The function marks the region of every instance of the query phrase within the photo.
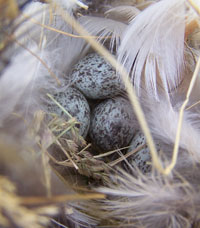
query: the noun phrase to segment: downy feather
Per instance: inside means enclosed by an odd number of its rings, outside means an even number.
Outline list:
[[[147,107],[144,109],[146,114],[146,118],[148,122],[150,129],[155,139],[160,143],[163,150],[164,155],[168,160],[168,165],[171,160],[173,149],[175,141],[177,130],[179,118],[179,109],[180,105],[178,102],[174,107],[165,99],[158,102],[148,99],[142,104]],[[185,110],[182,123],[179,147],[179,152],[177,162],[175,167],[183,176],[193,174],[195,166],[197,166],[200,158],[200,146],[199,142],[200,134],[200,129],[198,113],[194,113],[189,111],[190,110]]]
[[[44,23],[43,22],[45,18],[49,13],[49,11],[50,9],[48,4],[44,4],[39,2],[30,2],[32,3],[26,5],[20,16],[14,21],[16,29],[15,34],[16,39],[17,39],[24,44],[28,43],[30,40],[34,40],[35,42],[39,44],[43,28],[35,24],[29,19],[26,18],[29,17],[35,20],[40,23]]]
[[[69,67],[72,63],[76,62],[76,58],[81,56],[85,44],[85,40],[81,38],[76,38],[72,36],[75,35],[78,37],[78,34],[74,32],[71,26],[67,24],[65,20],[59,15],[55,12],[51,12],[51,5],[43,4],[37,2],[33,2],[25,8],[23,12],[21,20],[23,19],[23,15],[27,15],[31,17],[31,19],[27,19],[24,23],[20,25],[16,32],[16,37],[21,37],[20,42],[25,43],[31,39],[35,41],[39,46],[45,38],[46,45],[44,49],[48,51],[51,56],[48,56],[46,61],[48,61],[48,58],[52,59],[50,66],[50,68],[63,77],[64,74],[69,71]],[[47,26],[46,28],[42,27],[42,25]],[[55,56],[52,55],[56,52]],[[70,9],[68,13],[71,13]],[[35,21],[38,24],[34,24]],[[55,29],[59,31],[57,33]],[[65,35],[60,33],[66,33]],[[66,61],[60,61],[61,59]],[[32,18],[34,19],[32,22]],[[54,31],[50,29],[54,29]]]
[[[110,18],[114,20],[120,21],[125,23],[129,23],[134,17],[140,13],[140,9],[139,11],[136,7],[132,6],[118,6],[106,11],[105,14],[107,18]]]
[[[157,83],[160,83],[166,92],[177,87],[181,79],[181,75],[183,66],[184,39],[185,19],[185,9],[184,0],[163,0],[152,5],[143,11],[137,16],[133,20],[127,28],[122,40],[122,43],[118,53],[120,62],[122,62],[129,74],[133,82],[138,94],[140,94],[140,88],[143,82],[148,93],[158,99],[158,89]]]
[[[11,136],[20,131],[23,136],[25,126],[22,119],[30,120],[36,109],[42,108],[42,102],[47,98],[46,93],[53,93],[58,91],[63,86],[60,86],[69,84],[71,80],[70,75],[71,66],[83,55],[84,49],[86,42],[81,38],[76,38],[45,29],[42,32],[42,37],[40,33],[42,29],[37,25],[33,25],[31,21],[27,21],[25,24],[21,24],[16,32],[17,39],[19,38],[18,43],[25,47],[18,47],[13,52],[10,65],[5,70],[1,76],[0,81],[1,94],[0,101],[1,112],[0,119],[1,130],[9,134],[11,129],[12,133]],[[59,29],[70,34],[74,33],[73,29],[61,18],[61,16],[54,15],[53,19],[50,26],[59,30]],[[45,9],[43,12],[43,5],[38,6],[38,2],[33,2],[29,7],[25,9],[24,13],[30,11],[30,7],[36,7],[36,11],[42,9],[41,12],[47,13],[44,21],[40,13],[36,16],[36,20],[49,26],[50,16]],[[13,121],[13,112],[17,112],[20,118],[14,117],[15,121],[10,126],[9,122]],[[22,33],[19,31],[26,31],[26,28],[30,28],[29,33]],[[17,34],[23,34],[22,40],[17,35]],[[35,27],[39,27],[40,29],[33,30]],[[39,37],[41,38],[40,43],[39,42]],[[37,38],[35,43],[35,38]]]
[[[22,96],[27,88],[34,79],[37,73],[37,71],[39,67],[39,61],[26,50],[22,50],[16,55],[11,58],[10,64],[5,70],[1,76],[0,79],[0,107],[1,111],[0,120],[0,125],[2,126],[4,121],[14,110],[16,105],[20,103],[24,103]],[[37,46],[33,44],[28,48],[33,52],[38,54],[38,57],[40,52],[37,47]],[[22,63],[26,62],[25,63],[23,67],[22,68]]]
[[[99,189],[100,192],[109,195],[108,199],[103,202],[102,209],[105,213],[100,218],[119,222],[114,226],[125,227],[151,227],[164,228],[162,227],[174,228],[191,227],[192,220],[195,220],[196,215],[196,209],[198,212],[199,206],[199,193],[192,188],[187,182],[180,178],[172,179],[172,177],[168,177],[153,173],[148,176],[144,176],[138,171],[136,171],[131,175],[121,170],[118,174],[112,176],[108,183],[108,187],[103,187]]]
[[[89,227],[85,225],[90,217],[98,224],[90,227],[106,227],[141,228],[139,227],[152,228],[154,227],[159,228],[167,227],[172,228],[183,228],[181,227],[189,228],[191,225],[197,218],[199,207],[199,192],[192,187],[188,182],[181,178],[176,177],[172,175],[170,176],[163,176],[159,174],[153,173],[147,176],[143,175],[139,170],[133,170],[131,174],[119,169],[115,169],[115,173],[110,174],[104,186],[96,189],[97,191],[106,195],[107,197],[103,200],[94,200],[86,203],[80,202],[74,205],[75,208],[85,214],[85,218],[81,217],[83,227]]]
[[[54,3],[60,7],[61,7],[66,10],[71,10],[76,8],[77,6],[87,9],[87,5],[85,5],[82,1],[76,0],[66,0],[68,1],[64,0],[52,0],[53,4]]]
[[[156,0],[154,1],[147,0],[149,1],[142,1],[137,4],[136,3],[136,7],[140,10],[143,10],[153,4],[159,1]]]
[[[121,22],[114,20],[99,17],[85,16],[83,18],[82,16],[79,20],[82,25],[90,34],[94,36],[98,36],[98,40],[105,42],[106,40],[110,40],[110,48],[111,52],[115,47],[116,44],[116,49],[117,51],[119,44],[120,46],[121,38],[121,37],[127,25]]]

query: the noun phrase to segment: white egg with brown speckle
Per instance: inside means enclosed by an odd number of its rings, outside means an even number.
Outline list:
[[[80,124],[79,130],[80,136],[81,134],[85,138],[88,132],[90,123],[90,109],[88,103],[86,99],[80,91],[73,87],[69,87],[58,92],[53,95],[54,99],[73,117],[75,117]],[[51,100],[50,99],[47,105],[48,112],[57,114],[58,116],[64,118],[68,122],[69,118],[67,114]]]
[[[78,88],[87,98],[94,99],[103,99],[113,97],[124,91],[124,86],[116,72],[109,63],[107,63],[105,59],[101,56],[96,53],[92,53],[87,55],[76,64],[73,69],[72,74],[72,78],[74,81],[74,86]]]
[[[118,149],[129,145],[131,139],[136,131],[135,126],[136,119],[131,106],[129,102],[125,98],[117,97],[113,99],[108,99],[102,102],[94,108],[91,118],[91,123],[89,133],[92,143],[104,151],[109,151],[114,149]]]
[[[148,164],[151,160],[150,151],[146,144],[146,139],[143,133],[139,131],[136,134],[132,140],[128,152],[135,150],[139,147],[144,145],[144,147],[139,150],[139,151],[135,153],[131,156],[130,156],[128,160],[130,164],[139,168],[143,173],[147,173],[151,171],[151,167],[150,164]]]
[[[131,156],[130,156],[128,160],[130,164],[137,167],[145,174],[150,172],[151,170],[151,164],[150,166],[151,161],[151,157],[150,150],[146,143],[146,139],[144,135],[141,131],[138,131],[132,140],[128,152],[135,150],[138,148],[139,150]],[[156,146],[158,153],[161,149],[161,147],[159,143],[156,143]],[[144,146],[143,148],[139,149],[140,146]]]

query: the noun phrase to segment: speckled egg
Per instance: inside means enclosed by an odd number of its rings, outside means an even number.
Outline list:
[[[151,166],[150,164],[151,160],[151,156],[149,148],[148,149],[147,144],[145,147],[141,149],[136,153],[131,156],[128,160],[133,166],[137,166],[144,174],[149,173],[151,170]],[[141,131],[138,131],[132,140],[128,152],[132,151],[141,146],[146,144],[146,139],[144,135]],[[161,146],[160,143],[157,142],[156,144],[156,148],[158,152],[159,154],[161,150]]]
[[[74,86],[75,86],[87,97],[91,99],[103,99],[112,97],[117,95],[121,92],[124,91],[124,87],[122,82],[120,80],[119,76],[116,75],[116,71],[113,69],[111,65],[106,62],[104,58],[99,55],[95,53],[91,53],[93,54],[89,54],[79,61],[74,67],[72,72],[72,76],[73,80],[75,80]]]
[[[148,147],[146,145],[144,148],[140,150],[136,153],[131,156],[128,161],[134,166],[138,167],[144,174],[150,172],[151,170],[151,166],[147,163],[151,161],[150,151]],[[139,131],[136,134],[132,140],[128,152],[132,151],[141,146],[146,144],[146,139],[143,133]]]
[[[88,103],[86,99],[80,91],[73,87],[69,87],[64,90],[64,89],[53,95],[54,99],[60,104],[74,117],[80,122],[79,133],[85,138],[87,134],[89,129],[90,121],[90,109]],[[48,112],[57,114],[59,116],[65,119],[65,120],[69,120],[69,118],[53,101],[49,101],[48,105]]]
[[[124,98],[120,97],[117,97],[113,99],[108,99],[102,102],[96,106],[92,113],[91,119],[91,123],[89,133],[92,143],[104,151],[108,151],[119,148],[129,145],[129,143],[133,136],[135,132],[135,124],[136,120],[131,106],[129,102]]]

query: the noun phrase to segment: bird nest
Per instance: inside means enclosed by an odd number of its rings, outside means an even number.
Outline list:
[[[103,1],[64,1],[60,0],[31,2],[10,0],[6,2],[0,0],[1,29],[0,42],[0,110],[1,137],[0,170],[0,227],[95,227],[199,227],[200,212],[199,191],[199,126],[198,108],[199,92],[199,5],[194,1],[174,0],[148,1],[142,0],[121,2],[117,0]],[[73,88],[77,81],[72,76],[77,69],[77,65],[88,53],[103,56],[104,60],[120,78],[120,92],[112,96],[111,102],[119,97],[124,101],[117,107],[121,108],[127,102],[134,111],[132,119],[128,119],[129,129],[136,128],[125,144],[116,143],[113,136],[114,147],[109,149],[93,139],[93,133],[88,134],[89,122],[85,128],[82,132],[83,119],[71,114],[59,96],[66,89]],[[89,98],[84,94],[92,110],[106,97]],[[132,146],[132,139],[138,130],[142,140]],[[138,162],[137,153],[142,153],[142,159]],[[124,139],[130,136],[124,133]],[[101,63],[97,68],[102,68]]]

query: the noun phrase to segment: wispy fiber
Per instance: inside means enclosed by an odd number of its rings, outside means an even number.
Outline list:
[[[185,25],[185,6],[183,0],[163,0],[151,5],[137,16],[133,20],[128,27],[123,37],[122,44],[119,51],[119,61],[121,61],[129,73],[138,94],[140,94],[140,89],[142,85],[148,92],[151,95],[158,99],[158,84],[163,87],[166,92],[168,92],[176,87],[180,83],[181,75],[183,68],[184,35]]]

